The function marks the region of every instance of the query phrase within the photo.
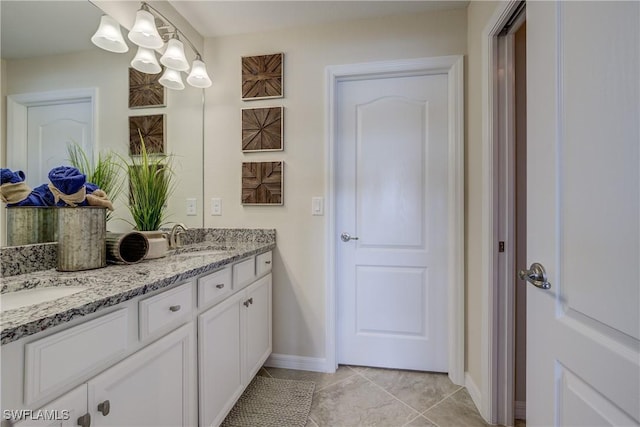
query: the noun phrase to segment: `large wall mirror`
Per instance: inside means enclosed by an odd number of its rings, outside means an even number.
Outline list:
[[[88,1],[20,1],[2,0],[0,4],[2,71],[2,167],[24,171],[31,180],[31,186],[46,183],[46,171],[37,171],[32,159],[40,155],[40,162],[47,167],[66,159],[67,154],[63,148],[33,147],[27,143],[28,124],[30,113],[47,114],[83,100],[88,100],[93,127],[76,134],[60,135],[61,147],[71,140],[85,145],[86,151],[95,158],[100,152],[111,151],[125,157],[129,156],[129,117],[162,115],[164,119],[164,151],[173,156],[177,187],[168,205],[168,222],[181,222],[189,227],[203,227],[203,90],[188,86],[180,91],[165,89],[165,101],[162,106],[129,108],[129,65],[136,51],[132,45],[127,53],[121,54],[104,51],[91,44],[90,39],[97,28],[103,11]],[[127,207],[129,190],[125,187],[115,204],[116,210],[108,224],[108,230],[117,232],[131,230],[130,217]],[[188,199],[196,199],[195,215],[187,210]],[[1,219],[4,226],[6,216],[4,205]],[[2,243],[6,243],[6,232],[3,226]],[[46,163],[55,155],[62,159]]]

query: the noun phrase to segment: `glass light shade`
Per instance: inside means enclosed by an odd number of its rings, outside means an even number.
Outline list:
[[[110,52],[121,53],[127,52],[129,49],[122,35],[120,26],[115,19],[107,15],[103,15],[101,18],[99,27],[95,34],[91,38],[92,43],[97,46]]]
[[[212,82],[207,73],[206,67],[205,63],[201,60],[197,58],[193,61],[192,66],[191,72],[187,78],[187,82],[192,86],[199,88],[206,88],[211,86]]]
[[[173,38],[168,41],[167,47],[164,53],[160,59],[160,63],[164,65],[169,68],[179,71],[185,71],[189,70],[189,64],[185,56],[183,43],[176,38]]]
[[[161,73],[162,69],[158,62],[154,51],[150,49],[139,47],[135,57],[131,62],[131,66],[135,69],[141,72],[149,74],[156,74]]]
[[[156,28],[154,16],[148,11],[142,9],[137,11],[136,18],[134,25],[128,34],[128,38],[138,46],[150,49],[156,49],[162,47],[164,43]]]
[[[179,71],[168,68],[166,68],[162,76],[159,80],[159,83],[168,88],[176,90],[181,90],[185,88],[181,75]]]

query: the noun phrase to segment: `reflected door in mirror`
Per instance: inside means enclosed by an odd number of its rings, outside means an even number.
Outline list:
[[[27,141],[27,183],[33,188],[48,182],[48,172],[53,168],[63,165],[69,165],[67,145],[75,143],[79,144],[87,154],[88,158],[92,158],[93,148],[93,126],[92,119],[93,115],[91,101],[82,101],[51,105],[33,106],[28,108]]]

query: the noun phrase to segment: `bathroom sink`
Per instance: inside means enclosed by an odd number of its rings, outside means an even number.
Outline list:
[[[57,287],[45,287],[11,292],[5,293],[0,295],[0,311],[5,311],[42,303],[71,295],[87,289],[83,287],[63,286],[59,286]]]
[[[173,257],[186,259],[198,257],[206,257],[214,255],[219,255],[223,253],[227,252],[227,250],[223,250],[219,249],[220,250],[207,250],[188,252],[184,252],[172,255],[175,256]]]

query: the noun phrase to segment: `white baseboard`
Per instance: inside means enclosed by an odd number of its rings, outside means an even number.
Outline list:
[[[472,400],[475,405],[478,412],[482,414],[482,410],[481,401],[482,403],[481,394],[479,389],[469,374],[469,372],[465,372],[465,386]]]
[[[269,367],[280,368],[321,372],[329,372],[326,365],[327,361],[323,358],[316,358],[272,353],[266,361],[265,366]]]
[[[515,401],[515,418],[517,419],[526,420],[526,401]]]

